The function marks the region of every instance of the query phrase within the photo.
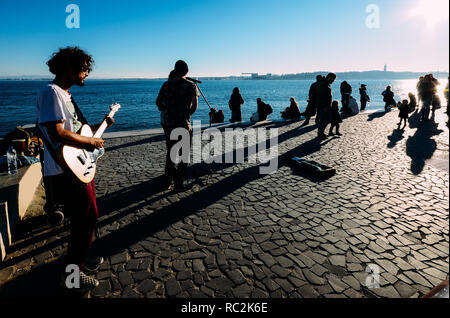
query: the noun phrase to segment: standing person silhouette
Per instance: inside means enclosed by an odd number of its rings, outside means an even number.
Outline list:
[[[176,158],[171,158],[171,149],[181,140],[181,136],[176,140],[171,140],[171,134],[175,129],[180,128],[187,130],[190,136],[189,145],[190,150],[192,135],[191,117],[197,109],[199,92],[196,85],[190,81],[186,79],[189,69],[187,63],[179,59],[175,65],[171,78],[163,84],[157,97],[156,104],[160,111],[164,112],[164,118],[162,126],[165,134],[167,151],[166,158],[165,175],[167,188],[171,189],[174,182],[174,190],[185,190],[184,182],[185,172],[188,162],[184,160],[185,156],[179,153],[181,161],[176,164]]]
[[[359,89],[360,93],[361,111],[364,111],[366,108],[368,102],[370,102],[370,98],[367,92],[367,88],[365,84],[361,84],[361,88]]]
[[[311,118],[316,115],[315,122],[316,120],[316,125],[319,121],[319,116],[317,112],[317,96],[316,98],[317,87],[319,84],[324,78],[322,75],[317,75],[316,78],[316,82],[312,83],[309,90],[308,98],[308,103],[305,112],[300,115],[307,117],[303,125],[304,126],[308,125]]]
[[[419,82],[418,87],[418,92],[420,99],[422,102],[422,107],[420,111],[420,121],[427,120],[429,119],[430,109],[432,105],[434,97],[437,91],[437,87],[436,86],[438,82],[434,78],[431,74],[427,74],[429,75],[424,76],[423,80]]]
[[[325,133],[324,133],[327,126],[330,122],[332,118],[331,110],[332,100],[332,93],[331,84],[336,80],[337,76],[333,73],[329,73],[326,77],[325,80],[321,81],[317,88],[317,102],[318,110],[320,118],[318,125],[318,139],[326,139],[327,137]]]
[[[235,87],[230,98],[229,103],[230,110],[232,111],[232,117],[230,120],[231,123],[238,122],[242,122],[242,118],[241,105],[245,103],[241,95],[238,87]]]

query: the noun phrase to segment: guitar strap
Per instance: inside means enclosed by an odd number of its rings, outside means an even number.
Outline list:
[[[84,125],[88,125],[88,123],[86,119],[79,108],[72,95],[71,96],[71,101],[74,106],[75,111],[77,115],[79,121]]]
[[[47,136],[43,133],[37,121],[36,123],[36,128],[38,132],[39,136],[43,140],[44,144],[50,153],[50,154],[56,162],[58,157],[56,151],[52,145],[52,143],[48,140]],[[83,125],[88,124],[87,120],[86,119],[79,108],[77,104],[73,98],[73,96],[71,96],[71,101],[74,106],[75,111],[77,115],[78,119]],[[60,167],[64,170],[67,170],[62,166]]]
[[[43,133],[37,121],[36,123],[36,128],[38,132],[39,137],[43,140],[45,146],[48,150],[55,161],[57,161],[57,156],[56,151],[52,145],[52,143],[48,140],[47,136]],[[65,170],[63,166],[62,168],[64,170]],[[45,161],[45,158],[44,159]]]

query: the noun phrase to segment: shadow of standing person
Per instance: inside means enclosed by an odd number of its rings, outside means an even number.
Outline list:
[[[406,152],[408,156],[412,159],[411,166],[411,170],[415,175],[419,175],[423,171],[425,164],[426,160],[431,159],[433,155],[437,148],[437,142],[431,138],[440,134],[444,131],[437,128],[438,124],[431,121],[425,121],[418,124],[416,132],[413,136],[409,137],[406,143]]]
[[[387,146],[390,149],[394,148],[397,144],[400,141],[404,139],[404,130],[402,129],[395,129],[391,135],[387,137],[389,140],[390,141]]]

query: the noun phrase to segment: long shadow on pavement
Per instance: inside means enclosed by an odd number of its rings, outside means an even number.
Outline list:
[[[443,130],[438,129],[438,125],[433,119],[420,122],[413,122],[412,125],[417,125],[417,130],[413,136],[409,137],[406,143],[406,152],[408,156],[412,159],[411,166],[411,171],[416,175],[420,174],[423,170],[425,165],[425,161],[432,158],[433,155],[437,148],[437,142],[431,138],[442,133]]]
[[[389,143],[388,143],[387,147],[391,149],[395,147],[400,140],[404,139],[404,129],[394,129],[392,135],[388,136]]]
[[[380,118],[386,115],[387,113],[388,112],[380,111],[379,112],[375,112],[371,114],[368,115],[368,120],[366,121],[373,121],[375,119]]]
[[[118,145],[116,146],[107,147],[105,150],[107,152],[117,150],[124,148],[150,143],[163,141],[165,140],[165,136],[163,134],[160,134],[152,136],[151,137],[132,142]]]
[[[260,173],[260,165],[250,167],[223,179],[195,193],[188,197],[164,207],[134,223],[125,226],[99,239],[96,243],[96,248],[101,252],[103,256],[110,256],[122,251],[134,244],[139,242],[181,220],[213,204],[229,194],[239,189],[249,183],[263,177]],[[318,139],[314,139],[296,147],[283,156],[292,155],[303,157],[319,151],[322,145]],[[123,213],[131,213],[135,211],[135,207],[128,211],[123,211]],[[280,160],[282,166],[288,164]]]

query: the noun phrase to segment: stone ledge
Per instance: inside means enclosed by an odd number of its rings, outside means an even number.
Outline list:
[[[11,236],[9,224],[8,211],[7,206],[7,202],[1,202],[0,205],[0,262],[4,260],[6,256],[6,250],[9,245],[11,245]]]
[[[6,226],[9,226],[10,236],[9,241],[5,241],[5,235],[3,235],[3,243],[5,244],[6,248],[12,244],[17,234],[16,229],[17,224],[25,218],[25,215],[28,208],[33,199],[35,192],[42,180],[41,164],[39,162],[29,166],[20,168],[17,174],[13,175],[9,175],[5,173],[0,174],[0,202],[7,202],[6,218],[0,219],[0,221],[10,223]],[[3,232],[2,227],[0,227],[0,231]]]

